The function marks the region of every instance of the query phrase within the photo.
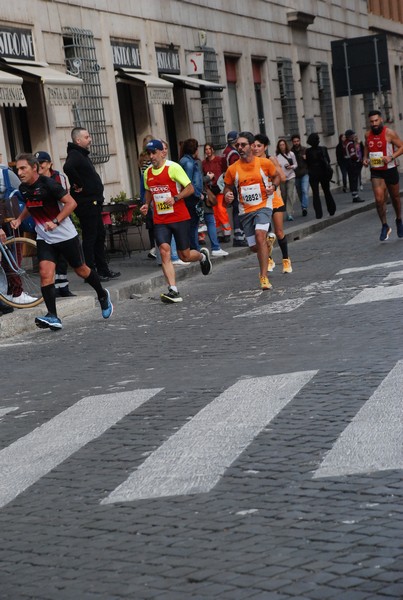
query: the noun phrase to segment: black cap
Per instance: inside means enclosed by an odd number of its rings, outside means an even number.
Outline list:
[[[52,162],[51,159],[50,155],[47,152],[43,151],[39,151],[34,154],[35,158],[37,158],[38,162],[44,162],[42,161]]]

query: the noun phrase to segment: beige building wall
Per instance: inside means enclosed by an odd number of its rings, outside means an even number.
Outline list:
[[[387,18],[369,12],[367,0],[230,0],[16,0],[1,7],[0,26],[32,28],[35,44],[36,60],[46,62],[52,67],[65,73],[62,30],[65,26],[91,30],[94,35],[100,75],[110,154],[109,162],[97,166],[106,187],[106,200],[123,189],[128,191],[139,184],[135,165],[129,163],[125,146],[121,117],[110,42],[111,38],[135,42],[139,45],[142,68],[158,76],[155,47],[173,44],[179,53],[182,74],[186,74],[186,53],[198,49],[201,31],[206,32],[207,46],[215,49],[220,83],[226,85],[225,56],[237,57],[237,97],[241,129],[257,132],[259,127],[252,68],[252,59],[261,60],[262,92],[266,133],[272,141],[272,151],[277,139],[284,134],[284,128],[277,67],[278,59],[291,59],[299,130],[303,141],[306,137],[306,119],[310,121],[321,135],[323,130],[316,67],[318,63],[332,64],[330,44],[333,40],[370,35],[389,27],[388,47],[392,84],[390,99],[392,105],[393,127],[403,134],[402,106],[403,26],[399,21],[392,24]],[[31,109],[28,119],[33,149],[47,149],[53,156],[56,168],[60,168],[66,156],[66,147],[73,124],[73,114],[70,106],[46,106],[43,97],[30,99]],[[195,136],[202,145],[206,140],[200,93],[196,90],[181,91],[175,88],[177,141]],[[331,83],[335,128],[334,135],[321,137],[323,143],[333,151],[340,133],[354,124],[361,138],[367,125],[362,96],[335,98]],[[136,131],[135,145],[139,151],[145,133],[167,138],[167,131],[163,105],[139,103],[132,106]],[[231,116],[228,94],[226,89],[221,92],[225,131],[230,130]],[[7,127],[0,107],[0,145],[7,149]],[[45,127],[38,127],[37,113],[42,113]],[[378,12],[377,3],[371,2],[373,13]]]

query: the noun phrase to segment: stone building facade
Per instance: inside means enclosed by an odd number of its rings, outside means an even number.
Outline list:
[[[303,142],[311,131],[317,131],[333,156],[339,133],[352,126],[362,138],[366,123],[366,114],[370,108],[382,108],[386,118],[399,133],[403,135],[403,6],[400,0],[172,0],[17,0],[2,7],[0,18],[0,147],[11,163],[17,152],[47,150],[52,156],[57,169],[63,164],[71,129],[75,125],[87,126],[93,137],[92,157],[106,186],[106,201],[123,189],[130,197],[139,191],[138,157],[144,135],[149,134],[168,140],[172,159],[178,158],[180,140],[191,137],[223,147],[227,131],[235,129],[266,133],[271,138],[273,151],[278,137],[299,131]],[[332,66],[332,42],[377,35],[385,38],[388,63],[389,91],[379,87],[347,96],[336,95]],[[359,46],[356,54],[365,56],[367,52]],[[375,64],[369,64],[371,71],[378,69]]]

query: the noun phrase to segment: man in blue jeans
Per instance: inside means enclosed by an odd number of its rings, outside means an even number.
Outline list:
[[[306,217],[308,213],[309,193],[309,177],[306,159],[306,147],[301,146],[299,133],[292,136],[292,144],[291,150],[295,155],[298,165],[295,171],[295,183],[302,210],[302,216]]]

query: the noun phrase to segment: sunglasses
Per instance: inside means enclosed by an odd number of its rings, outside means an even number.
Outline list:
[[[241,143],[236,143],[235,146],[237,148],[244,148],[250,144],[248,143],[243,142]]]
[[[158,151],[156,150],[147,150],[147,152],[150,156],[150,154],[154,154]]]

